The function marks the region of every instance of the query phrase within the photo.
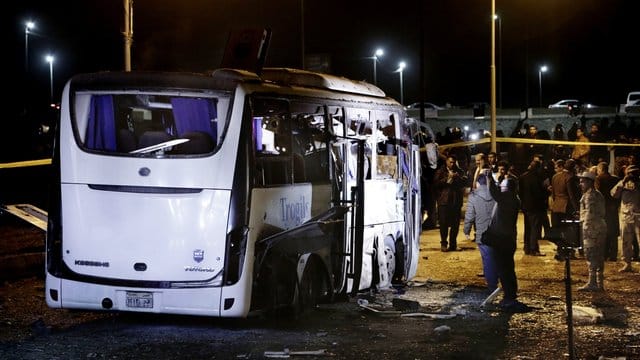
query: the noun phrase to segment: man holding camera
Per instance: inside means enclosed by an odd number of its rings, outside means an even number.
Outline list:
[[[630,165],[625,168],[625,176],[611,190],[611,195],[613,198],[620,199],[620,204],[619,217],[622,239],[622,259],[625,264],[618,272],[634,272],[631,264],[633,256],[633,250],[632,243],[635,237],[640,239],[640,221],[636,219],[640,214],[640,168],[634,165]]]

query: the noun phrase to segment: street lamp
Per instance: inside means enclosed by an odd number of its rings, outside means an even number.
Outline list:
[[[495,56],[495,19],[491,22],[491,52],[490,56],[491,60],[490,67],[490,106],[491,140],[491,152],[497,152],[497,139],[496,141],[497,125],[496,100],[496,79]],[[497,17],[495,10],[495,0],[491,0],[491,13],[493,20]]]
[[[50,102],[53,103],[53,67],[54,57],[51,55],[47,55],[45,58],[45,60],[49,63],[50,83]]]
[[[25,73],[28,73],[29,62],[28,59],[28,40],[29,34],[31,29],[35,28],[35,23],[32,21],[27,21],[25,24]]]
[[[549,68],[545,65],[544,65],[540,67],[538,72],[539,78],[539,106],[542,107],[542,73],[546,72],[548,69]]]
[[[493,17],[498,24],[498,41],[499,39],[498,48],[498,72],[497,70],[498,76],[498,107],[502,109],[502,46],[503,42],[502,37],[502,23],[501,18],[495,13]]]
[[[395,71],[399,73],[400,87],[400,102],[403,106],[404,103],[403,98],[403,71],[406,66],[406,63],[403,61],[401,61],[397,70]]]
[[[377,65],[378,57],[380,57],[384,55],[384,53],[383,49],[379,48],[378,48],[372,57],[370,57],[373,61],[373,67],[374,85],[378,86],[377,85]]]

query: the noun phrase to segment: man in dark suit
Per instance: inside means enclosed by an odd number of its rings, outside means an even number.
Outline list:
[[[568,159],[564,164],[563,170],[556,173],[553,177],[551,182],[553,203],[552,207],[551,222],[553,228],[562,230],[565,226],[561,220],[570,220],[576,218],[576,213],[579,209],[579,201],[581,194],[579,183],[575,170],[576,162],[572,159]],[[556,260],[562,260],[561,254],[557,253]]]
[[[617,261],[618,247],[618,237],[620,233],[619,220],[618,216],[620,204],[620,200],[612,197],[610,193],[612,188],[618,183],[619,179],[618,177],[610,174],[608,170],[608,162],[600,162],[597,166],[597,176],[595,182],[595,188],[603,194],[605,201],[605,221],[607,225],[606,238],[605,259],[609,261]]]
[[[434,181],[438,210],[438,217],[441,240],[441,251],[445,252],[457,250],[457,237],[459,230],[461,215],[461,210],[463,203],[464,190],[467,185],[467,177],[464,172],[457,164],[457,158],[451,154],[447,157],[445,166],[440,167],[436,172]]]
[[[526,255],[539,256],[545,256],[539,250],[538,240],[542,237],[543,218],[547,216],[547,201],[548,194],[541,171],[541,162],[533,160],[529,165],[527,169],[519,178],[519,187],[518,185],[521,206],[524,216],[525,229],[524,230],[524,251]]]

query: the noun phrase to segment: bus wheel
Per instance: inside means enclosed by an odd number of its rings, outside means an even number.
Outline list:
[[[319,262],[319,261],[312,257],[310,257],[302,276],[300,282],[298,289],[298,299],[300,306],[300,310],[303,312],[315,307],[326,295],[325,291],[326,287]]]
[[[385,238],[384,250],[384,254],[386,261],[387,278],[389,279],[389,282],[391,282],[396,274],[397,270],[396,269],[397,266],[396,261],[396,254],[395,243],[391,237]]]

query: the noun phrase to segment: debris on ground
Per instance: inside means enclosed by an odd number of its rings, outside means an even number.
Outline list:
[[[267,358],[289,358],[292,356],[326,356],[330,354],[324,349],[308,351],[292,351],[286,347],[283,351],[265,351],[263,355]]]
[[[592,307],[573,305],[572,310],[573,320],[575,324],[595,324],[603,322],[604,317],[603,313],[598,309],[592,308]]]

